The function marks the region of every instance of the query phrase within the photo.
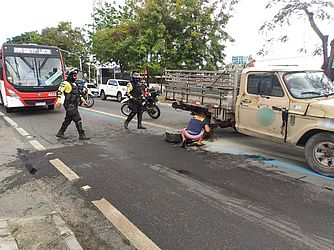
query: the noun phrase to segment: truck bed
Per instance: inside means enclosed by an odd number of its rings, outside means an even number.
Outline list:
[[[166,70],[165,73],[166,91],[165,89],[166,99],[193,105],[197,105],[208,109],[217,108],[217,107],[232,110],[234,107],[235,99],[238,91],[239,81],[239,77],[236,70],[214,71],[200,71],[178,70]]]
[[[193,111],[197,108],[205,108],[211,115],[211,123],[226,127],[233,125],[234,119],[234,107],[239,86],[241,70],[235,69],[227,69],[220,71],[201,71],[179,70],[166,70],[164,75],[166,84],[165,95],[166,100],[170,100],[175,101],[173,105],[174,107],[186,110]]]

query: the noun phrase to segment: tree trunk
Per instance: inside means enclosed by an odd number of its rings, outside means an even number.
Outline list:
[[[323,64],[321,68],[325,70],[327,69],[329,63],[328,59],[328,35],[323,35],[321,31],[320,31],[318,27],[315,23],[313,16],[314,15],[313,13],[308,11],[307,7],[305,7],[304,10],[305,12],[308,17],[310,24],[312,28],[316,33],[318,35],[322,42],[323,58]]]
[[[331,48],[330,53],[330,57],[329,55],[327,62],[328,60],[328,62],[327,66],[325,70],[325,74],[329,77],[331,81],[334,81],[334,39],[333,39],[330,44]]]

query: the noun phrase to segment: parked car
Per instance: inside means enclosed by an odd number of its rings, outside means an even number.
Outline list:
[[[100,96],[99,95],[99,90],[97,86],[91,83],[86,83],[86,87],[89,89],[90,89],[91,94],[96,97]]]
[[[96,97],[97,96],[99,96],[99,90],[97,86],[95,84],[86,82],[85,80],[79,79],[75,82],[78,84],[79,88],[80,86],[85,87],[89,89],[91,94]]]
[[[125,99],[126,95],[125,96],[126,92],[127,87],[126,87],[129,82],[128,80],[118,79],[109,79],[108,81],[99,85],[99,90],[100,96],[102,100],[106,100],[108,96],[109,97],[116,97],[117,101],[121,102],[124,97]]]

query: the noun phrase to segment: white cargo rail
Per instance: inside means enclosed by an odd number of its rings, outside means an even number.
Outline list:
[[[166,70],[164,75],[166,84],[165,94],[166,100],[176,101],[173,106],[179,108],[186,110],[193,111],[197,108],[205,108],[211,115],[212,121],[213,123],[229,121],[233,122],[234,120],[233,116],[235,103],[239,88],[241,70],[234,68],[217,71],[179,70]]]
[[[209,109],[215,106],[226,109],[233,109],[239,85],[241,71],[236,69],[227,69],[223,71],[201,71],[179,70],[165,70],[166,94],[166,100],[182,101],[184,103],[202,106]]]

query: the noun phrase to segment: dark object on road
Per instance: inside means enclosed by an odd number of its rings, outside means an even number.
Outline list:
[[[182,142],[182,138],[180,132],[181,131],[166,131],[165,134],[165,140],[169,142],[176,143],[180,143]]]

